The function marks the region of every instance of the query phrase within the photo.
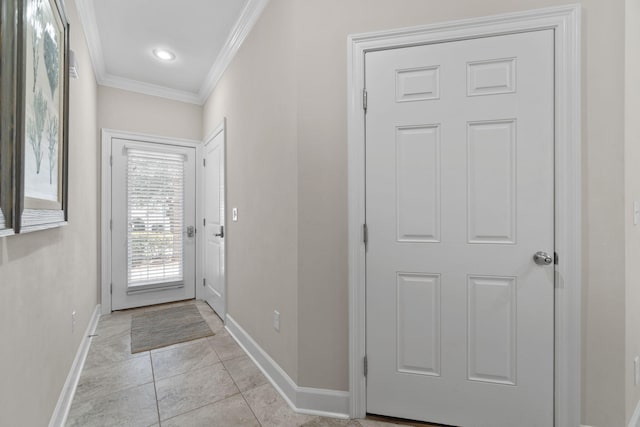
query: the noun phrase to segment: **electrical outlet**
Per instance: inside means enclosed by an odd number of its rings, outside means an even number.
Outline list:
[[[280,313],[276,310],[274,310],[273,315],[273,326],[276,331],[280,332]]]
[[[76,321],[76,311],[74,310],[71,315],[72,325],[72,333],[76,332],[75,331]]]
[[[636,356],[634,359],[634,385],[636,385],[640,384],[640,356]]]

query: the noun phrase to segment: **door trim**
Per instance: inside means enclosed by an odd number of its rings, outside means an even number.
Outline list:
[[[365,222],[365,138],[363,100],[365,53],[371,51],[549,29],[554,29],[555,53],[555,245],[560,260],[556,268],[555,310],[554,401],[556,426],[580,426],[581,274],[581,126],[580,38],[581,10],[580,5],[569,5],[402,29],[348,36],[348,207],[349,323],[349,364],[350,416],[362,419],[366,414],[366,381],[363,368],[363,360],[366,353],[365,280],[366,265],[363,226]]]
[[[111,158],[111,147],[113,139],[122,139],[194,148],[196,152],[196,159],[201,157],[201,141],[186,139],[166,137],[146,134],[124,131],[102,128],[101,133],[101,204],[100,208],[101,240],[101,314],[108,314],[112,312],[111,287],[112,277],[111,273],[112,263],[111,250],[112,246],[110,225],[112,205],[112,190],[111,181],[112,177]],[[198,232],[200,228],[196,223],[196,279],[200,264],[198,251],[200,239]],[[196,194],[198,194],[201,177],[201,169],[196,166]],[[199,208],[196,204],[196,215]]]
[[[216,127],[203,141],[202,148],[199,152],[198,161],[199,178],[200,188],[197,199],[196,206],[197,217],[199,218],[198,225],[200,227],[205,216],[204,193],[206,185],[204,181],[204,174],[202,169],[199,165],[202,165],[205,157],[205,146],[209,143],[221,133],[223,134],[223,145],[224,149],[223,168],[223,198],[225,202],[225,218],[223,222],[225,234],[225,240],[223,246],[224,274],[223,278],[224,288],[225,290],[224,295],[225,313],[227,306],[227,293],[226,270],[228,229],[226,218],[226,202],[227,198],[226,173],[227,168],[226,155],[227,138],[226,131],[226,118],[224,118]],[[204,275],[204,258],[197,263],[196,280],[196,298],[203,300],[205,296],[204,291],[204,287],[198,285],[203,283]],[[205,254],[206,239],[202,236],[200,240],[199,253],[197,256],[203,258]],[[222,318],[222,322],[226,324],[226,318]]]

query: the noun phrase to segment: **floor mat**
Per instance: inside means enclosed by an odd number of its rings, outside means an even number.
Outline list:
[[[131,350],[132,354],[150,350],[214,335],[210,328],[195,305],[187,305],[134,314],[132,318],[131,331]]]

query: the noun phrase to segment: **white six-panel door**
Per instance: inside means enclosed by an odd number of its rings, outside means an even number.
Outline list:
[[[224,128],[205,144],[204,151],[204,183],[205,237],[203,258],[205,299],[221,318],[225,320],[226,312],[225,250],[225,159],[225,134]]]
[[[533,256],[538,250],[554,256],[554,67],[553,30],[547,30],[366,53],[366,86],[369,98],[366,119],[366,218],[369,234],[366,261],[367,325],[367,412],[458,426],[553,426],[554,267],[534,263]]]

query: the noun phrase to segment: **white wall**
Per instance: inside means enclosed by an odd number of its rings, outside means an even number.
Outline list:
[[[62,228],[9,237],[0,239],[0,383],[0,424],[4,426],[44,426],[48,423],[81,340],[98,300],[97,271],[98,201],[98,164],[96,106],[97,89],[85,41],[73,0],[65,0],[71,26],[70,43],[79,64],[81,79],[70,81],[69,151],[69,224]],[[71,314],[74,309],[77,313],[77,324],[74,334],[71,328]]]
[[[346,38],[350,34],[565,4],[563,0],[478,1],[368,0],[272,0],[261,18],[204,108],[204,134],[210,132],[223,115],[228,117],[229,207],[240,206],[240,223],[231,224],[229,246],[229,312],[301,386],[346,390],[348,386],[347,223]],[[583,372],[582,423],[598,426],[622,426],[626,419],[625,390],[625,362],[624,73],[625,1],[583,0],[583,115],[584,193]],[[297,340],[274,332],[270,327],[272,309],[279,305],[286,307],[282,325],[287,328],[297,315]],[[281,256],[277,263],[266,262],[265,253],[273,252]],[[288,229],[286,237],[272,231]]]
[[[167,99],[104,86],[98,86],[98,127],[126,131],[171,137],[202,140],[202,107],[197,105]]]

